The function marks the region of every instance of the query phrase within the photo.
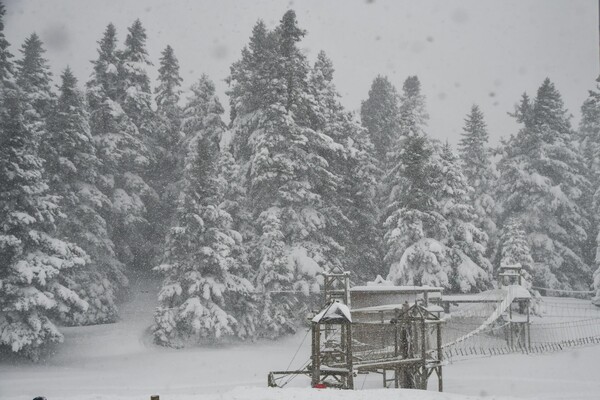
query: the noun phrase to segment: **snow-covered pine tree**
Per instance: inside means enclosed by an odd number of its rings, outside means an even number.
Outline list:
[[[90,258],[85,267],[76,269],[68,273],[67,285],[89,304],[87,311],[77,310],[59,314],[63,322],[74,325],[103,323],[115,321],[117,317],[117,308],[115,303],[118,293],[127,282],[123,272],[123,266],[116,258],[113,242],[109,238],[106,221],[103,216],[110,208],[110,200],[96,186],[99,163],[89,125],[89,118],[83,96],[77,87],[77,80],[68,67],[62,75],[56,107],[49,119],[49,138],[52,145],[45,170],[48,176],[52,194],[60,196],[59,204],[66,217],[58,222],[57,230],[58,234],[82,248]]]
[[[224,198],[222,206],[231,216],[233,221],[233,228],[241,234],[245,244],[250,243],[255,235],[254,220],[247,204],[246,188],[244,186],[245,178],[240,172],[242,168],[240,166],[233,156],[231,147],[230,149],[225,143],[221,153],[219,169],[223,180],[225,184],[224,193]]]
[[[352,156],[349,160],[350,164],[344,176],[350,201],[347,205],[346,214],[352,223],[350,242],[346,250],[346,261],[355,274],[359,281],[371,281],[378,275],[385,275],[386,271],[384,263],[383,227],[380,222],[379,208],[376,203],[377,178],[380,174],[380,170],[376,167],[377,162],[373,155],[374,150],[368,133],[354,122],[347,129],[351,133],[352,149]]]
[[[425,129],[428,117],[425,107],[425,99],[420,90],[420,82],[416,76],[409,76],[403,84],[402,103],[399,107],[397,131],[395,138],[388,143],[384,163],[383,179],[378,190],[379,201],[384,222],[390,214],[398,209],[396,202],[398,196],[402,195],[398,186],[404,179],[402,173],[403,163],[407,162],[414,163],[427,162],[418,158],[427,154],[425,158],[429,161],[429,151],[433,152],[433,146],[429,150],[425,150],[432,145],[428,137],[424,142],[408,140],[411,138],[426,137]],[[415,146],[424,151],[414,155],[415,159],[409,161],[410,155],[405,154],[407,146]],[[417,176],[416,180],[424,177]]]
[[[176,185],[181,176],[182,163],[180,159],[180,142],[182,138],[181,126],[182,120],[182,111],[179,104],[181,92],[182,79],[179,74],[179,64],[172,47],[168,45],[161,54],[158,81],[158,85],[155,90],[157,108],[156,113],[156,127],[154,137],[154,146],[155,162],[149,177],[149,182],[159,197],[159,202],[151,211],[153,216],[152,221],[152,243],[162,243],[173,216],[173,206],[177,199],[178,191]]]
[[[155,133],[154,118],[154,114],[152,110],[152,96],[147,69],[151,65],[146,48],[146,32],[140,20],[138,18],[128,29],[128,33],[125,42],[124,48],[119,54],[120,63],[119,64],[119,90],[120,102],[125,112],[136,126],[144,139],[148,139]]]
[[[113,25],[109,23],[99,44],[97,60],[93,61],[94,70],[90,80],[87,84],[87,96],[91,113],[90,126],[101,164],[99,188],[109,197],[112,204],[111,211],[106,217],[109,227],[110,236],[116,246],[118,259],[129,266],[144,266],[152,245],[147,239],[146,235],[149,230],[149,223],[146,218],[148,202],[156,202],[157,196],[155,192],[146,182],[143,177],[151,164],[150,151],[145,139],[119,103],[119,61],[116,48],[116,32]]]
[[[62,283],[67,270],[83,266],[87,256],[79,247],[65,242],[55,236],[55,223],[61,216],[58,207],[57,198],[48,194],[48,186],[43,175],[43,161],[38,155],[38,137],[24,119],[24,114],[35,112],[26,95],[22,95],[12,77],[11,55],[3,31],[4,6],[0,4],[0,201],[0,265],[0,346],[34,359],[38,358],[43,347],[49,343],[61,341],[63,337],[52,320],[53,315],[75,309],[85,309],[88,305]]]
[[[487,289],[491,284],[492,265],[485,255],[488,237],[483,231],[476,226],[477,214],[471,203],[469,195],[473,190],[463,173],[457,156],[453,152],[448,143],[442,146],[436,146],[436,151],[433,158],[434,162],[431,179],[434,189],[434,197],[437,204],[436,208],[443,216],[447,222],[448,238],[444,243],[448,249],[452,265],[451,281],[452,291],[459,292],[475,292]]]
[[[429,116],[426,110],[425,97],[421,92],[421,85],[417,76],[410,76],[404,81],[401,99],[400,112],[399,131],[400,137],[421,136],[425,134],[424,130],[427,125]],[[392,141],[392,147],[396,141]]]
[[[589,217],[581,204],[589,183],[583,172],[584,161],[575,146],[575,136],[571,128],[568,114],[564,107],[561,95],[550,80],[546,79],[538,90],[535,100],[532,105],[524,98],[515,115],[524,125],[518,133],[506,142],[498,165],[499,177],[497,197],[502,201],[503,211],[499,220],[505,221],[509,218],[514,218],[526,229],[534,263],[532,272],[534,284],[543,287],[569,289],[585,289],[589,287],[591,271],[583,258],[583,248],[587,239]]]
[[[27,98],[36,114],[27,117],[28,122],[39,125],[43,123],[50,113],[55,100],[55,96],[51,89],[51,74],[48,62],[43,56],[45,50],[42,43],[37,34],[33,33],[25,40],[20,50],[22,57],[15,62],[17,67],[16,75],[18,84],[22,92]],[[45,129],[45,127],[35,127],[38,129]]]
[[[142,179],[138,184],[152,188],[152,196],[146,196],[143,200],[147,215],[157,216],[163,211],[159,200],[160,193],[156,193],[157,186],[153,184],[161,179],[155,175],[159,173],[156,162],[160,152],[160,140],[157,125],[156,115],[152,108],[152,93],[147,69],[151,64],[146,48],[146,32],[140,20],[136,19],[128,29],[123,50],[118,52],[119,60],[119,94],[118,101],[124,112],[138,130],[137,138],[143,146],[144,153],[140,155],[150,164],[146,168],[136,170],[137,178]],[[152,240],[157,238],[155,232],[160,232],[163,221],[154,218],[150,219],[146,217],[147,226],[138,225],[136,234],[143,240],[129,243],[134,255],[133,267],[144,269],[153,264],[159,248]]]
[[[491,150],[488,146],[489,137],[483,113],[477,105],[473,105],[470,112],[467,116],[459,144],[459,152],[463,172],[473,190],[469,195],[470,201],[474,208],[477,215],[476,225],[486,233],[488,237],[487,255],[490,259],[494,258],[492,252],[496,248],[497,234],[496,219],[499,210],[493,197],[496,178],[493,166]]]
[[[278,208],[287,252],[291,260],[289,266],[295,270],[294,286],[308,293],[313,288],[318,287],[316,272],[340,264],[333,255],[338,244],[326,232],[327,217],[324,213],[322,193],[330,185],[332,177],[325,158],[317,150],[327,142],[336,143],[331,138],[316,132],[311,126],[311,96],[307,81],[308,66],[305,58],[297,46],[304,33],[298,26],[294,12],[289,10],[283,17],[280,25],[272,32],[265,31],[264,24],[259,22],[254,29],[250,47],[242,52],[242,59],[233,65],[230,78],[232,103],[235,108],[235,118],[232,122],[234,152],[242,166],[241,175],[248,173],[245,183],[252,212],[256,219],[261,213],[274,207]],[[258,99],[250,89],[256,86],[268,95]],[[255,260],[257,266],[261,260]]]
[[[388,279],[398,284],[417,284],[450,287],[451,266],[442,243],[449,233],[443,216],[436,210],[436,202],[434,198],[434,187],[431,179],[432,169],[432,159],[435,149],[432,142],[425,134],[424,127],[413,125],[419,122],[419,118],[410,116],[410,106],[419,103],[415,101],[408,101],[406,105],[398,106],[395,137],[387,145],[384,161],[385,169],[382,182],[378,189],[385,231],[384,239],[386,255],[384,261],[390,267]],[[412,83],[407,79],[404,86],[410,90],[404,92],[402,97],[405,101],[410,96],[420,95],[414,81]],[[403,121],[412,124],[405,127],[400,127],[400,106],[403,110]],[[401,137],[401,132],[408,135]]]
[[[427,117],[424,98],[420,91],[420,82],[416,76],[408,77],[403,86],[400,133],[387,156],[387,168],[381,189],[385,223],[386,264],[390,265],[388,279],[401,284],[417,284],[441,286],[451,291],[467,292],[482,290],[489,285],[490,262],[484,257],[487,236],[473,224],[475,213],[469,204],[467,195],[471,190],[461,170],[456,157],[448,146],[443,146],[429,138],[425,132]]]
[[[100,109],[104,98],[107,97],[114,101],[118,99],[119,83],[118,70],[120,62],[118,58],[117,43],[117,35],[115,26],[110,22],[107,26],[101,39],[98,43],[98,58],[92,62],[93,66],[93,72],[90,80],[87,84],[88,91],[87,95],[89,104],[92,109]]]
[[[388,153],[398,138],[400,125],[400,113],[399,96],[396,89],[386,76],[377,76],[372,83],[367,100],[363,101],[361,107],[361,118],[362,124],[367,130],[375,150],[375,156],[379,163],[379,167],[383,168],[386,163]]]
[[[290,261],[287,246],[284,240],[279,208],[272,208],[261,213],[257,222],[259,229],[259,236],[254,246],[254,257],[260,262],[255,280],[256,284],[256,289],[259,293],[259,304],[260,310],[259,315],[260,323],[257,334],[261,337],[275,338],[284,334],[296,332],[297,325],[294,317],[299,306],[296,296],[290,296],[289,292],[294,283],[294,276],[293,271],[290,267]]]
[[[4,17],[6,13],[6,10],[3,2],[0,2],[0,81],[4,87],[9,80],[14,72],[13,67],[11,60],[14,57],[8,49],[10,45],[6,38],[4,34]]]
[[[378,216],[374,201],[377,170],[375,166],[376,161],[372,155],[373,150],[367,133],[342,106],[339,101],[340,97],[333,83],[333,65],[324,52],[320,52],[310,74],[309,84],[313,98],[310,117],[312,127],[320,136],[319,148],[314,149],[327,160],[327,166],[331,178],[321,185],[324,207],[324,213],[327,217],[327,225],[328,235],[335,238],[336,242],[343,246],[343,251],[338,250],[336,255],[341,261],[344,268],[354,273],[354,280],[359,281],[371,280],[382,273],[382,233],[378,228]]]
[[[581,108],[581,119],[578,132],[579,140],[579,150],[583,155],[588,178],[591,184],[591,189],[586,197],[585,206],[589,214],[592,218],[588,233],[588,241],[584,255],[588,263],[595,266],[597,268],[593,276],[593,283],[594,287],[597,292],[596,299],[600,300],[600,237],[598,233],[600,230],[600,171],[600,83],[596,83],[596,90],[590,90],[588,98],[584,102]]]
[[[276,56],[277,49],[275,35],[267,29],[263,21],[259,20],[254,26],[249,44],[242,51],[242,57],[230,67],[230,74],[227,80],[230,86],[228,93],[230,97],[231,109],[232,141],[231,145],[235,159],[242,165],[242,170],[246,171],[251,158],[252,150],[248,142],[251,135],[260,123],[267,105],[275,103],[279,92],[276,87],[277,82],[274,78],[275,65],[273,61]]]
[[[221,207],[224,184],[219,175],[219,143],[225,127],[221,119],[223,109],[214,93],[214,85],[204,76],[192,88],[192,95],[184,112],[184,130],[187,139],[185,165],[174,225],[169,232],[162,264],[155,268],[166,277],[159,295],[159,306],[155,314],[155,339],[159,344],[176,347],[192,342],[221,339],[228,336],[254,337],[256,313],[253,298],[254,287],[244,276],[249,272],[240,234],[231,228],[231,216]]]
[[[37,34],[33,33],[25,40],[20,50],[22,57],[16,61],[16,81],[22,93],[30,107],[27,113],[24,114],[24,122],[28,125],[27,129],[31,130],[34,134],[39,145],[38,151],[43,160],[48,161],[52,160],[52,150],[53,145],[48,128],[48,119],[53,108],[56,98],[55,94],[51,91],[51,79],[52,75],[47,60],[43,57],[45,50],[42,43]]]
[[[157,109],[156,113],[157,119],[156,140],[157,150],[156,171],[153,175],[153,185],[159,194],[168,202],[167,198],[171,198],[169,194],[172,190],[171,184],[175,181],[178,174],[178,150],[182,134],[181,130],[182,112],[179,102],[181,93],[181,85],[183,81],[179,74],[179,64],[172,47],[168,45],[161,54],[158,80],[159,84],[155,90]]]
[[[431,142],[426,136],[410,136],[404,140],[403,149],[397,158],[398,162],[391,172],[395,174],[395,184],[390,193],[394,196],[390,198],[389,214],[384,224],[386,231],[384,238],[386,247],[385,263],[391,267],[387,278],[397,284],[406,284],[440,286],[447,288],[451,288],[451,261],[443,244],[449,233],[446,221],[436,208],[432,178],[432,157],[435,151]]]

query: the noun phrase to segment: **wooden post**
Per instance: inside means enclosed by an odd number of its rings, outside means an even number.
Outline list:
[[[345,274],[344,281],[345,279],[345,299],[346,303],[345,303],[348,307],[349,308],[351,307],[350,288],[350,272],[346,271]]]
[[[426,359],[427,358],[426,351],[427,351],[426,346],[426,329],[425,320],[423,319],[421,323],[421,356],[422,360],[421,389],[426,390],[427,388],[427,384],[428,376],[427,378]]]
[[[396,319],[394,325],[394,357],[398,357],[400,353],[399,350],[399,327],[398,320]],[[395,369],[394,367],[394,384],[395,388],[399,388],[400,386],[400,370],[397,366]],[[398,313],[396,313],[396,318],[397,318]]]
[[[349,321],[346,325],[346,331],[347,329],[346,336],[346,361],[348,372],[347,383],[348,389],[354,389],[353,373],[352,346],[352,327]]]
[[[384,367],[382,370],[383,386],[383,388],[387,388],[387,383],[386,370]]]
[[[442,345],[442,335],[440,322],[436,324],[437,332],[437,347],[438,361],[440,364],[437,370],[438,380],[438,391],[441,392],[443,391],[442,368],[441,364],[443,360]]]
[[[509,330],[510,334],[509,339],[510,337],[509,342],[511,345],[512,346],[514,342],[513,338],[513,334],[514,326],[512,320],[512,302],[509,306]]]
[[[317,323],[313,323],[312,326],[313,337],[312,338],[312,374],[311,385],[313,387],[319,383],[320,379],[320,325]]]
[[[527,311],[526,309],[527,315],[527,333],[528,347],[531,348],[531,344],[530,327],[530,299],[528,299],[527,302]]]
[[[411,323],[412,335],[413,339],[411,355],[414,357],[418,356],[417,355],[416,350],[417,352],[418,346],[419,336],[418,332],[419,332],[417,324],[417,321],[415,321]]]

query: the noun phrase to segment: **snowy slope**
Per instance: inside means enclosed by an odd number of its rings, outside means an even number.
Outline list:
[[[279,341],[263,341],[252,344],[228,345],[217,348],[167,349],[153,345],[147,330],[152,321],[157,281],[134,282],[133,291],[135,295],[122,311],[123,320],[117,324],[64,329],[65,343],[56,347],[55,352],[39,364],[7,359],[0,360],[0,400],[30,400],[37,395],[44,395],[50,400],[120,400],[149,399],[150,394],[160,394],[162,400],[223,399],[252,400],[306,399],[370,399],[461,400],[477,398],[491,399],[500,396],[545,399],[598,399],[600,391],[597,364],[600,359],[600,346],[580,348],[573,351],[545,355],[529,356],[520,354],[468,360],[447,366],[444,371],[445,394],[435,393],[435,382],[431,381],[430,392],[419,393],[381,389],[381,375],[358,376],[355,382],[359,390],[351,394],[330,389],[322,390],[308,389],[308,378],[297,377],[283,389],[266,389],[266,378],[269,370],[288,368],[293,355],[302,343],[296,358],[289,368],[299,368],[308,359],[310,343],[305,331]]]

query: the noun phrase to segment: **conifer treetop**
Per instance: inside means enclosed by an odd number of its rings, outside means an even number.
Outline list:
[[[36,33],[32,33],[25,41],[20,50],[22,57],[16,61],[17,69],[17,82],[21,88],[35,99],[44,99],[50,96],[51,91],[50,86],[51,78],[52,74],[49,69],[48,62],[43,56],[45,52],[42,41]]]
[[[4,32],[4,18],[6,14],[6,9],[3,2],[0,2],[0,80],[6,80],[10,77],[13,72],[12,64],[10,60],[13,56],[8,49],[10,45],[8,41],[6,40]]]
[[[129,61],[146,63],[147,64],[151,64],[148,58],[148,54],[146,48],[146,40],[147,38],[146,31],[139,19],[136,19],[132,25],[128,29],[128,34],[125,41],[125,49],[123,52],[123,58]]]
[[[156,102],[159,108],[160,107],[167,103],[175,105],[178,103],[181,92],[180,88],[183,81],[179,74],[179,64],[173,49],[169,44],[161,54],[158,80],[160,81],[159,86],[155,89],[156,97]]]

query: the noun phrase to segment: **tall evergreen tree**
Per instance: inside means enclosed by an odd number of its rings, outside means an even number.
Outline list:
[[[96,187],[98,171],[100,166],[89,125],[89,115],[86,110],[83,97],[77,88],[77,80],[68,67],[61,76],[62,81],[56,106],[49,121],[50,140],[53,144],[46,168],[52,192],[60,196],[60,205],[66,217],[58,223],[57,232],[83,249],[90,259],[84,268],[79,268],[68,275],[68,286],[90,305],[86,311],[78,312],[60,313],[61,320],[70,324],[92,324],[115,321],[117,317],[117,308],[115,303],[119,290],[128,282],[123,273],[123,266],[116,258],[114,246],[108,235],[107,223],[103,216],[110,208],[110,199]]]
[[[105,96],[115,102],[118,97],[118,74],[119,62],[117,48],[117,35],[115,26],[110,22],[105,29],[102,39],[98,43],[98,58],[92,62],[93,66],[93,71],[91,79],[87,84],[88,90],[88,100],[92,109],[99,109],[99,107]]]
[[[152,109],[152,94],[147,70],[151,65],[146,48],[146,31],[138,18],[128,29],[123,50],[119,52],[119,102],[124,112],[135,126],[138,132],[137,138],[143,146],[144,156],[150,164],[146,168],[137,171],[138,178],[153,191],[152,196],[147,196],[143,199],[146,217],[147,226],[138,226],[137,233],[142,240],[133,245],[135,257],[134,266],[145,268],[153,263],[158,247],[155,241],[157,232],[161,232],[162,221],[147,217],[160,215],[164,211],[159,200],[161,188],[162,173],[156,161],[161,157],[161,146],[162,132],[158,127],[156,115]]]
[[[534,263],[532,274],[535,286],[569,289],[583,289],[589,286],[591,272],[583,257],[583,247],[586,242],[589,219],[582,202],[589,183],[583,172],[583,160],[576,149],[568,115],[559,92],[547,78],[538,90],[535,100],[532,105],[523,100],[520,108],[528,111],[517,114],[523,122],[523,128],[505,144],[502,157],[498,165],[499,174],[498,197],[502,200],[504,212],[501,216],[501,222],[513,217],[523,226],[527,233]]]
[[[597,90],[591,90],[588,97],[583,104],[581,108],[581,119],[578,132],[579,140],[579,150],[583,155],[588,178],[591,184],[591,189],[586,197],[585,206],[589,214],[592,218],[588,231],[588,241],[585,247],[584,256],[587,262],[597,268],[593,276],[593,284],[597,292],[596,298],[600,300],[600,237],[598,233],[600,230],[600,219],[599,215],[600,205],[600,84],[597,83]]]
[[[147,69],[151,65],[146,48],[146,31],[138,18],[128,29],[128,33],[125,42],[125,47],[119,54],[120,61],[119,65],[120,103],[125,112],[136,126],[145,140],[149,140],[155,131],[153,114],[151,105],[152,103],[152,96]]]
[[[37,34],[33,33],[25,41],[20,51],[23,56],[16,61],[17,69],[17,82],[23,93],[28,99],[36,114],[28,117],[32,119],[31,123],[39,124],[47,118],[52,108],[55,97],[51,89],[51,75],[48,62],[43,56],[45,50],[42,43]]]
[[[157,108],[156,113],[156,128],[154,146],[155,159],[154,170],[151,174],[150,183],[159,196],[159,203],[153,211],[153,237],[152,242],[161,243],[170,224],[173,213],[173,206],[177,198],[177,191],[176,184],[181,174],[180,150],[182,115],[182,111],[179,103],[181,92],[182,79],[179,74],[179,64],[172,47],[168,45],[163,52],[160,61],[158,84],[155,90]]]
[[[219,143],[225,127],[220,117],[224,111],[214,94],[214,86],[204,75],[199,82],[192,87],[193,94],[185,110],[184,130],[188,139],[181,193],[178,202],[175,223],[167,236],[167,245],[162,264],[156,269],[166,276],[159,297],[159,306],[156,312],[155,340],[160,344],[177,347],[187,343],[208,340],[217,340],[225,336],[252,337],[255,329],[254,324],[253,285],[242,276],[248,274],[244,250],[239,233],[231,229],[231,216],[221,207],[224,186],[218,170],[219,162]]]
[[[399,132],[402,137],[419,136],[423,135],[429,116],[426,111],[425,98],[421,91],[421,85],[417,76],[410,76],[404,81],[401,99],[400,112],[400,128]]]
[[[477,216],[477,226],[485,231],[489,239],[487,255],[493,258],[491,251],[496,248],[497,233],[496,220],[498,211],[496,203],[493,197],[494,186],[496,178],[491,155],[491,150],[488,145],[489,136],[483,114],[477,105],[473,105],[470,112],[467,116],[459,144],[459,152],[463,171],[468,183],[474,190],[470,194],[470,203],[474,206]]]
[[[305,32],[298,27],[294,11],[288,11],[284,15],[279,26],[270,33],[260,21],[254,28],[249,47],[243,50],[241,59],[232,66],[229,80],[231,88],[233,147],[234,155],[241,166],[240,173],[248,197],[247,208],[259,224],[254,224],[256,234],[251,240],[253,268],[274,265],[263,260],[263,255],[276,254],[280,251],[277,246],[269,252],[260,247],[268,243],[276,245],[277,241],[268,238],[284,238],[287,265],[293,276],[292,281],[281,281],[280,286],[287,290],[297,290],[306,294],[318,288],[317,272],[341,265],[339,256],[341,248],[330,228],[336,211],[329,207],[329,199],[325,194],[327,190],[335,190],[340,181],[328,156],[344,150],[336,138],[332,137],[316,109],[324,97],[317,99],[309,81],[309,66],[297,45]],[[258,271],[258,276],[277,276],[264,271]],[[328,76],[327,67],[322,59],[324,76]],[[296,312],[302,311],[300,307],[294,307]],[[292,320],[295,316],[289,315],[287,320]],[[273,232],[280,226],[281,232]]]
[[[36,359],[45,345],[62,340],[62,335],[52,321],[53,315],[78,308],[84,310],[88,305],[63,284],[67,270],[84,266],[87,257],[79,247],[61,240],[56,236],[55,222],[61,217],[58,207],[57,198],[48,194],[48,186],[43,174],[43,161],[38,155],[39,139],[33,127],[25,121],[24,114],[35,113],[27,95],[21,94],[11,75],[12,67],[7,43],[2,30],[0,39],[0,210],[0,293],[0,346]],[[0,4],[0,26],[3,30],[4,7]]]
[[[398,138],[400,125],[400,113],[399,96],[396,89],[386,76],[377,76],[372,83],[367,100],[363,101],[361,107],[361,118],[363,126],[367,129],[375,150],[375,154],[376,158],[379,162],[380,167],[384,166],[386,162],[387,154]]]
[[[388,216],[384,222],[386,251],[385,262],[391,267],[387,278],[399,284],[416,284],[450,287],[450,268],[441,242],[447,234],[443,218],[435,209],[435,204],[431,179],[431,159],[434,149],[426,136],[413,136],[405,141],[404,149],[399,156],[398,163],[393,170],[397,177],[395,188],[391,192],[394,196],[390,203]]]
[[[4,4],[0,1],[0,81],[4,83],[8,81],[12,76],[13,72],[13,65],[11,61],[12,55],[9,50],[10,45],[6,38],[4,34],[4,18],[6,11]]]
[[[386,255],[385,260],[390,267],[388,279],[401,284],[419,284],[441,286],[451,291],[468,292],[485,289],[489,284],[490,263],[484,256],[487,236],[473,225],[474,211],[469,205],[467,195],[472,189],[468,184],[454,155],[449,146],[443,146],[429,138],[425,132],[425,125],[428,117],[418,78],[414,76],[405,81],[403,89],[399,135],[391,146],[395,151],[388,152],[387,167],[381,189],[385,232]]]
[[[93,61],[94,69],[91,79],[87,84],[87,94],[91,115],[90,122],[92,134],[101,164],[99,179],[99,187],[108,197],[112,203],[111,211],[106,217],[108,223],[110,236],[116,246],[118,259],[129,266],[144,266],[148,261],[148,255],[152,255],[152,244],[146,239],[150,228],[147,218],[147,204],[158,201],[156,193],[146,182],[144,176],[151,164],[151,153],[147,142],[140,132],[138,128],[124,111],[119,102],[119,73],[121,69],[116,48],[116,32],[111,23],[106,29],[102,38],[99,42],[98,59]]]
[[[329,233],[344,249],[337,254],[346,269],[354,273],[354,279],[358,281],[371,280],[382,272],[382,233],[378,228],[378,215],[374,199],[377,172],[376,161],[372,155],[373,149],[367,133],[342,106],[339,101],[339,96],[333,83],[333,65],[324,52],[320,52],[310,74],[309,85],[314,99],[311,111],[311,125],[315,131],[331,139],[333,143],[323,142],[315,151],[323,155],[327,162],[327,169],[332,177],[322,185],[323,200],[328,221],[327,226]]]
[[[425,136],[409,136],[405,141],[405,145],[395,169],[399,175],[396,188],[397,193],[391,213],[384,224],[387,230],[385,237],[387,247],[386,262],[390,267],[388,278],[398,284],[409,284],[441,286],[452,292],[470,292],[483,290],[489,286],[491,265],[484,255],[487,235],[473,225],[474,211],[465,197],[470,189],[454,155],[447,146],[442,146]]]
[[[430,145],[420,140],[414,140],[410,138],[420,138],[426,136],[425,129],[428,115],[425,109],[425,100],[420,91],[420,82],[416,76],[411,76],[406,79],[403,85],[402,102],[399,108],[397,132],[396,136],[388,145],[384,165],[384,170],[382,182],[379,188],[379,201],[384,221],[397,207],[397,198],[401,195],[398,185],[404,178],[401,168],[405,162],[418,163],[428,161],[414,159],[410,161],[405,157],[413,157],[406,154],[408,147],[415,146],[414,150],[418,150],[414,157],[426,156],[434,149],[424,150]],[[421,179],[417,175],[415,179]]]
[[[448,249],[448,253],[451,259],[451,280],[452,290],[458,292],[472,292],[487,289],[491,283],[492,265],[485,255],[488,243],[488,237],[485,232],[476,226],[477,216],[469,195],[473,190],[463,173],[458,158],[447,143],[436,150],[431,178],[434,188],[434,195],[437,205],[436,209],[445,219],[448,232],[448,238],[444,243]]]

